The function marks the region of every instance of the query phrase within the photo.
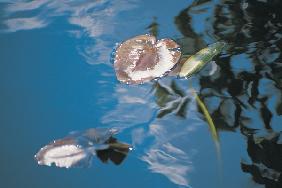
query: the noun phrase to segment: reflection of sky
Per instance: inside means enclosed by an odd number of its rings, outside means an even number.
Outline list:
[[[7,20],[5,23],[8,28],[7,31],[11,32],[15,32],[21,30],[28,30],[42,28],[47,26],[47,23],[43,20],[37,17],[31,17],[29,18],[15,18]]]
[[[51,20],[57,16],[68,15],[67,19],[69,23],[80,27],[82,29],[75,30],[76,36],[80,38],[85,35],[89,37],[90,45],[85,46],[81,49],[82,53],[86,58],[87,62],[91,64],[97,64],[101,62],[105,63],[109,63],[109,54],[113,46],[112,41],[106,38],[108,37],[116,32],[115,28],[121,23],[116,19],[118,14],[136,8],[137,1],[133,0],[109,1],[105,0],[97,1],[62,1],[40,0],[41,1],[22,2],[9,4],[6,9],[6,13],[9,15],[20,13],[27,11],[38,11],[37,16],[33,17],[17,18],[8,18],[4,23],[7,27],[6,31],[13,32],[23,30],[45,28],[48,24],[47,19],[51,25],[52,24]]]
[[[67,20],[70,24],[78,26],[80,28],[68,31],[79,39],[82,39],[86,44],[78,46],[79,50],[89,64],[97,64],[102,63],[109,64],[109,56],[116,42],[119,42],[124,39],[135,35],[145,33],[144,29],[149,25],[152,20],[153,16],[159,17],[158,21],[164,29],[171,32],[166,32],[166,36],[172,36],[176,31],[173,25],[173,20],[166,20],[176,15],[178,10],[176,4],[169,2],[167,6],[173,5],[174,10],[168,12],[164,9],[159,11],[157,16],[154,9],[158,7],[159,3],[145,1],[141,3],[137,0],[127,0],[111,1],[107,0],[85,1],[68,1],[64,0],[60,1],[46,0],[39,0],[37,1],[22,1],[10,3],[5,9],[5,15],[15,15],[20,14],[21,18],[6,18],[4,24],[6,27],[5,31],[14,32],[24,30],[43,28],[55,22],[55,17],[67,15]],[[144,9],[142,8],[147,5],[151,7]],[[37,15],[30,17],[29,13]],[[125,21],[123,20],[124,16],[127,16]],[[136,21],[141,23],[137,25]],[[146,23],[144,26],[144,18]],[[134,28],[130,26],[136,25]],[[135,17],[137,13],[139,16]],[[162,36],[162,30],[160,32]]]
[[[154,136],[155,142],[141,158],[143,161],[147,162],[151,171],[155,173],[159,173],[164,175],[172,182],[178,185],[189,186],[188,176],[189,178],[189,172],[191,172],[193,167],[190,157],[191,154],[187,153],[181,149],[171,144],[174,143],[179,144],[178,139],[185,135],[187,138],[189,134],[194,131],[194,125],[180,129],[178,128],[176,123],[171,122],[169,123],[170,127],[165,126],[168,122],[163,123],[156,121],[161,124],[151,124],[149,128],[149,135]],[[189,151],[191,152],[192,147]]]
[[[104,0],[94,1],[55,1],[47,0],[29,1],[17,0],[1,8],[1,27],[5,26],[0,34],[1,60],[0,66],[1,90],[1,112],[0,120],[3,131],[0,131],[2,154],[0,158],[2,179],[9,185],[0,187],[19,187],[19,185],[27,187],[65,187],[77,187],[82,185],[88,187],[170,187],[193,185],[197,187],[217,187],[216,161],[211,138],[206,123],[200,119],[201,115],[189,106],[188,119],[180,119],[171,114],[160,120],[154,117],[159,108],[156,106],[150,83],[140,86],[128,86],[117,83],[109,61],[112,48],[116,43],[135,35],[146,33],[146,28],[152,21],[155,15],[160,26],[160,38],[165,37],[177,38],[181,36],[174,24],[174,18],[182,9],[187,7],[192,1],[182,0],[177,2],[173,1],[144,1],[132,0],[108,1]],[[125,127],[131,134],[135,149],[120,167],[106,166],[94,162],[93,168],[84,170],[64,171],[51,168],[38,168],[31,156],[44,144],[52,139],[60,137],[73,130],[82,130],[103,125]],[[226,163],[226,185],[232,180],[234,186],[238,188],[237,179],[248,181],[239,168],[241,154],[247,151],[236,141],[244,142],[241,135],[237,134],[233,137],[222,133],[223,157]],[[202,22],[209,14],[201,16],[196,14],[193,17],[193,26],[198,32],[203,33],[206,41],[213,41],[204,31],[207,22]],[[232,62],[232,68],[236,70],[243,68],[249,70],[253,69],[244,55],[237,55]],[[252,124],[261,123],[255,110],[246,115],[256,118]],[[234,112],[234,106],[225,111],[230,106],[226,105],[229,101],[222,107],[227,119],[229,111]],[[267,83],[263,81],[260,85],[265,85],[260,92],[269,95],[272,91],[266,87]],[[177,80],[181,87],[187,89],[187,81]],[[266,61],[271,61],[275,57],[267,57],[269,52],[265,51]],[[279,125],[279,119],[277,115],[272,122]],[[269,102],[273,110],[275,101],[270,100]],[[236,142],[238,147],[230,147]],[[217,105],[211,104],[211,108]],[[142,182],[143,176],[146,181]],[[235,61],[240,61],[237,65]],[[195,89],[199,89],[196,84]],[[230,156],[231,151],[234,155]]]
[[[40,114],[48,114],[51,120],[33,120],[39,124],[40,134],[46,135],[45,139],[37,142],[35,147],[31,139],[27,142],[36,149],[28,152],[32,157],[38,148],[42,147],[42,143],[59,137],[72,130],[79,130],[99,125],[99,123],[111,126],[125,127],[134,133],[142,125],[148,126],[143,131],[147,140],[152,140],[153,146],[146,145],[146,141],[140,135],[139,142],[133,138],[136,148],[142,148],[137,153],[139,158],[146,163],[151,171],[165,176],[174,184],[188,186],[188,175],[192,168],[188,150],[181,150],[182,143],[177,142],[177,127],[169,130],[163,126],[167,123],[155,121],[156,106],[150,90],[152,84],[136,87],[113,83],[114,77],[113,71],[100,63],[110,65],[110,54],[115,43],[135,35],[145,33],[147,27],[152,21],[153,16],[156,16],[160,25],[160,35],[169,36],[178,35],[172,19],[187,2],[183,1],[182,5],[171,2],[166,5],[174,8],[169,13],[164,9],[156,13],[155,9],[160,5],[156,2],[120,1],[59,1],[43,0],[41,1],[26,1],[14,2],[5,6],[5,12],[2,23],[6,26],[2,30],[6,36],[19,36],[23,34],[28,36],[23,42],[25,46],[22,50],[28,50],[36,55],[31,56],[26,52],[22,61],[27,65],[21,64],[24,68],[15,70],[21,73],[14,78],[4,74],[5,78],[12,80],[12,86],[5,82],[5,88],[18,87],[16,80],[21,77],[23,87],[35,88],[31,95],[38,95],[34,100],[40,107],[34,115],[42,118]],[[81,64],[82,60],[72,51],[75,43],[78,52],[88,63],[98,65],[91,67]],[[38,105],[32,104],[26,112],[25,116],[32,117],[32,108]],[[184,135],[188,134],[192,129],[185,126],[183,130]],[[72,27],[63,24],[62,19],[67,20]],[[39,35],[43,31],[47,32],[49,37]],[[53,32],[56,27],[64,29],[63,33],[57,30]],[[9,53],[5,53],[5,59],[11,59]],[[9,37],[10,46],[17,46],[16,42],[12,43]],[[32,72],[29,77],[25,77],[25,72]],[[14,63],[20,62],[19,58],[15,57]],[[34,132],[39,129],[28,132],[34,137]],[[15,53],[19,53],[19,49],[15,47]],[[46,134],[57,129],[54,134]],[[155,133],[157,124],[160,130]],[[16,163],[19,168],[24,169],[20,164]],[[33,58],[39,62],[34,64]],[[23,105],[25,99],[18,105]],[[131,171],[134,166],[127,168]],[[38,49],[39,43],[43,46]],[[55,181],[54,186],[59,185]],[[52,122],[52,126],[47,125]],[[147,6],[146,10],[143,6]]]
[[[192,25],[195,32],[199,34],[204,34],[203,37],[203,38],[208,44],[213,43],[215,39],[213,37],[215,36],[212,36],[213,30],[212,25],[209,23],[213,21],[213,14],[214,8],[217,3],[216,1],[209,1],[207,2],[202,4],[198,6],[196,6],[191,9],[190,8],[189,14],[192,18]],[[201,23],[203,24],[198,24]],[[199,13],[200,11],[200,15]]]
[[[126,127],[132,129],[132,141],[141,160],[145,161],[152,172],[161,174],[167,177],[172,182],[178,185],[189,186],[189,172],[192,172],[193,166],[190,157],[195,152],[191,146],[186,148],[184,152],[181,148],[183,147],[182,142],[188,142],[189,135],[196,131],[197,126],[201,124],[202,120],[198,119],[196,114],[197,114],[195,102],[192,98],[192,104],[188,106],[187,119],[183,120],[179,119],[173,115],[169,115],[169,118],[159,119],[155,118],[156,111],[158,108],[150,98],[152,92],[149,84],[140,86],[130,86],[118,84],[116,87],[115,98],[117,98],[118,103],[114,109],[103,116],[102,121],[105,124],[110,124],[113,126]],[[162,80],[162,84],[170,83],[169,80]],[[153,140],[149,145],[146,140]],[[187,96],[192,96],[191,93],[187,92]],[[143,129],[138,125],[144,125]],[[137,129],[133,127],[137,125]],[[182,137],[182,140],[177,140]]]
[[[145,85],[140,87],[138,86],[130,86],[118,84],[115,89],[116,89],[114,97],[117,99],[118,103],[114,109],[110,111],[104,116],[102,118],[102,123],[106,124],[110,124],[114,126],[120,126],[129,127],[140,124],[148,123],[152,117],[154,113],[154,105],[153,101],[150,101],[149,94],[150,88]]]

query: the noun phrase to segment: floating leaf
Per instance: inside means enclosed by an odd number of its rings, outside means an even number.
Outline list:
[[[129,84],[138,84],[146,82],[156,78],[159,78],[165,75],[176,65],[179,60],[181,53],[179,47],[177,43],[170,39],[166,39],[156,40],[155,36],[147,35],[140,35],[125,41],[118,46],[115,53],[114,66],[116,73],[117,79],[122,82]]]
[[[208,63],[199,73],[200,76],[211,76],[217,72],[219,68],[219,66],[214,62],[216,61],[212,61]]]
[[[63,138],[65,139],[56,140],[52,143],[49,144],[41,149],[35,156],[36,159],[40,165],[45,165],[50,166],[54,163],[56,167],[64,167],[68,168],[72,166],[89,166],[92,158],[92,153],[93,151],[81,148],[81,146],[76,144],[75,140],[71,138]]]
[[[208,46],[208,47],[201,50],[194,55],[188,58],[181,68],[179,75],[181,77],[189,77],[195,73],[196,73],[202,69],[207,63],[211,61],[213,57],[221,52],[225,45],[225,43],[223,42],[217,42],[215,43]]]
[[[38,164],[43,165],[51,166],[53,164],[58,167],[67,167],[65,168],[74,167],[86,167],[90,166],[93,156],[97,154],[99,158],[103,161],[99,154],[102,152],[109,152],[109,159],[119,159],[119,164],[125,157],[131,147],[127,144],[121,143],[111,136],[117,133],[117,129],[92,128],[94,129],[89,129],[83,132],[70,134],[70,135],[64,138],[56,140],[50,143],[41,149],[35,156],[35,158],[38,162]],[[116,164],[118,162],[111,160]]]

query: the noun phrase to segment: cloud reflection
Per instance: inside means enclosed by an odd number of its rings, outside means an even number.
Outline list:
[[[175,153],[171,153],[170,151],[164,150],[167,148],[164,148],[160,149],[152,149],[144,155],[141,159],[143,160],[149,164],[149,168],[152,172],[159,173],[164,175],[172,182],[178,185],[187,186],[188,186],[188,181],[186,178],[187,172],[191,171],[191,165],[183,165],[183,161],[178,159],[178,158]],[[178,150],[180,149],[176,148],[174,149]],[[169,146],[172,147],[174,146]]]
[[[7,31],[10,32],[15,32],[21,30],[26,30],[37,29],[42,28],[48,25],[48,24],[45,20],[41,19],[38,17],[33,17],[29,18],[16,18],[10,19],[5,21],[5,25],[8,27]]]
[[[24,11],[33,10],[39,8],[51,0],[39,0],[37,1],[29,1],[31,2],[22,1],[18,2],[12,1],[12,3],[8,5],[6,11],[9,12],[15,12]]]
[[[159,123],[150,124],[149,134],[155,137],[155,142],[146,154],[140,158],[149,164],[149,169],[153,172],[162,174],[168,178],[172,182],[178,185],[189,186],[188,173],[192,171],[193,167],[189,154],[171,143],[178,143],[179,139],[182,135],[186,135],[190,133],[192,129],[188,127],[184,127],[180,131],[178,126],[172,122],[169,123],[169,127],[166,121],[156,121]]]
[[[80,54],[84,56],[88,64],[97,64],[104,63],[109,64],[110,58],[110,54],[114,45],[113,41],[120,41],[120,39],[113,40],[115,37],[117,27],[123,22],[117,18],[119,13],[133,9],[137,6],[137,0],[127,0],[113,1],[107,0],[85,1],[70,1],[64,0],[60,1],[48,0],[39,0],[37,1],[24,1],[12,2],[6,5],[5,12],[6,20],[4,22],[7,28],[5,31],[10,32],[14,32],[24,30],[29,30],[41,28],[48,26],[52,21],[53,17],[61,16],[65,16],[68,22],[73,25],[79,26],[78,32],[74,35],[80,39],[87,39],[87,45],[80,45],[79,50]],[[14,17],[18,12],[21,17]],[[28,17],[31,13],[35,17]],[[27,17],[22,17],[25,13]]]
[[[129,89],[127,85],[119,84],[116,85],[114,97],[118,101],[116,107],[110,111],[104,116],[102,118],[102,123],[106,124],[110,124],[114,126],[132,127],[133,126],[139,125],[143,123],[148,123],[152,117],[154,113],[154,102],[150,100],[148,95],[150,91],[150,85],[131,86]]]
[[[191,99],[191,105],[188,105],[186,113],[190,115],[185,118],[180,118],[173,113],[161,118],[156,117],[159,106],[155,102],[152,96],[152,88],[154,84],[149,84],[137,86],[131,86],[120,84],[116,85],[114,97],[117,101],[117,105],[102,118],[102,123],[111,125],[112,126],[121,126],[127,129],[131,132],[132,140],[132,144],[134,147],[138,157],[148,165],[148,168],[151,172],[163,175],[171,182],[177,185],[189,187],[189,175],[193,170],[192,158],[196,150],[192,146],[186,147],[189,142],[190,135],[195,131],[202,122],[195,113],[198,113],[195,101],[192,97],[191,91],[187,89],[183,91],[183,95]],[[170,88],[172,80],[170,78],[157,81],[165,87]],[[184,81],[182,86],[187,88],[187,85]],[[186,146],[182,146],[184,142]]]
[[[161,119],[155,117],[158,108],[154,98],[150,92],[152,89],[152,84],[148,84],[140,86],[130,86],[118,84],[115,89],[114,97],[117,103],[115,107],[109,111],[106,115],[101,118],[101,122],[108,125],[127,128],[137,135],[134,144],[138,150],[140,159],[147,163],[149,168],[152,172],[161,174],[165,176],[174,184],[185,186],[189,186],[188,174],[193,168],[190,149],[182,146],[179,139],[182,135],[184,139],[189,139],[189,134],[196,129],[195,126],[197,122],[189,117],[197,117],[193,113],[192,104],[187,111],[190,115],[185,119],[175,119],[174,114],[170,114]],[[89,64],[109,63],[110,58],[110,54],[114,45],[112,41],[120,41],[117,35],[117,31],[124,31],[116,27],[122,28],[123,24],[118,18],[118,14],[133,9],[137,6],[137,0],[128,0],[112,1],[108,0],[92,1],[69,1],[39,0],[28,2],[24,1],[8,5],[6,9],[6,23],[8,32],[24,30],[28,30],[45,27],[52,23],[53,17],[64,16],[70,24],[78,26],[78,28],[72,28],[69,32],[83,43],[78,47],[80,52]],[[30,16],[30,10],[34,16],[25,18],[19,17],[10,18],[10,15],[23,15]],[[163,85],[171,86],[170,80],[162,79]],[[185,93],[187,97],[192,96],[187,89]],[[187,88],[187,83],[183,82],[184,88]],[[140,129],[139,125],[143,125],[143,129]],[[153,142],[150,144],[147,143],[148,140]],[[112,99],[108,95],[105,97]]]
[[[189,174],[193,169],[192,156],[194,152],[193,148],[185,147],[181,144],[180,140],[186,139],[185,143],[189,143],[188,139],[190,134],[196,129],[189,128],[197,126],[197,123],[193,123],[188,126],[182,126],[186,124],[182,123],[181,124],[182,127],[178,127],[179,123],[173,123],[176,122],[173,118],[170,120],[167,119],[162,121],[158,119],[151,124],[149,128],[148,134],[154,138],[154,143],[149,146],[148,150],[145,149],[145,153],[139,158],[148,164],[148,168],[154,173],[158,173],[163,175],[167,177],[171,182],[178,185],[185,186],[189,187]],[[184,148],[189,151],[183,151]]]

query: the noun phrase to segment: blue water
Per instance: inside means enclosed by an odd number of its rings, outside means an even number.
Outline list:
[[[208,187],[247,187],[280,187],[282,182],[282,173],[281,127],[282,101],[281,64],[281,31],[282,26],[281,3],[275,0],[267,2],[251,0],[237,1],[143,1],[139,0],[99,1],[64,1],[44,0],[32,1],[19,0],[15,1],[1,1],[0,6],[0,143],[1,150],[0,161],[0,187],[85,187],[97,187],[101,188],[116,187],[191,187],[195,188]],[[125,85],[117,81],[111,60],[111,54],[116,44],[134,36],[146,33],[153,33],[157,30],[158,39],[168,37],[174,39],[181,45],[183,53],[192,54],[209,44],[221,40],[228,43],[227,49],[215,60],[220,69],[210,77],[198,75],[188,80],[168,77],[141,85]],[[80,131],[98,127],[117,127],[122,130],[116,137],[121,141],[131,144],[134,148],[120,165],[105,164],[95,157],[90,168],[73,168],[69,169],[41,166],[34,160],[34,154],[42,147],[55,139],[62,138],[72,131]],[[191,90],[191,84],[206,105],[214,121],[219,137],[219,146],[216,145],[204,116],[198,108]],[[168,108],[169,112],[162,116],[159,112]],[[171,103],[178,104],[170,109]],[[158,23],[151,27],[152,23]]]

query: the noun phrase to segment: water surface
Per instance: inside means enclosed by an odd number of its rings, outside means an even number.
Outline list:
[[[30,1],[19,0],[15,1],[0,1],[0,118],[1,130],[0,187],[137,187],[249,187],[281,187],[282,181],[281,117],[282,111],[281,78],[282,16],[281,12],[282,4],[279,0],[265,1],[247,0],[237,1],[233,0],[219,1],[200,0],[196,1],[151,1],[129,0],[109,1],[105,0],[89,1],[60,1],[46,0]],[[215,74],[208,76],[197,75],[188,80],[169,77],[141,85],[127,85],[119,83],[116,79],[111,60],[111,54],[116,44],[129,38],[143,33],[151,33],[160,38],[170,37],[181,45],[183,54],[192,54],[212,43],[221,40],[229,44],[226,50],[214,60],[219,67]],[[63,169],[54,167],[39,166],[32,157],[42,146],[75,130],[81,131],[96,127],[117,127],[123,130],[116,136],[119,140],[132,144],[134,148],[120,165],[106,164],[95,158],[90,168]],[[214,121],[219,137],[219,146],[213,139],[206,121],[191,92],[191,84],[207,107]]]

